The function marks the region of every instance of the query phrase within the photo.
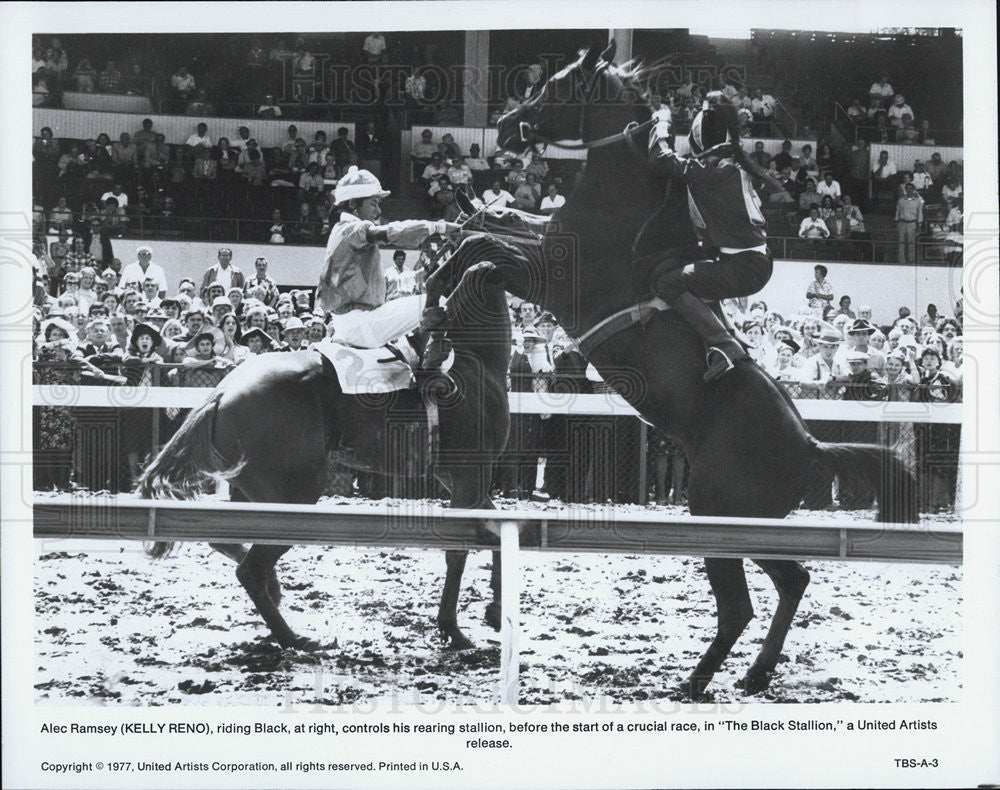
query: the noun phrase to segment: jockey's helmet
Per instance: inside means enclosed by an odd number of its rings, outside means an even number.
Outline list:
[[[389,191],[383,190],[378,178],[368,170],[360,169],[352,165],[347,172],[338,182],[335,189],[334,198],[335,204],[340,205],[352,199],[362,199],[372,197],[384,198],[390,195]]]
[[[690,148],[693,155],[700,156],[710,153],[719,148],[739,142],[730,131],[737,128],[735,107],[728,105],[710,105],[701,110],[692,122],[689,137]]]

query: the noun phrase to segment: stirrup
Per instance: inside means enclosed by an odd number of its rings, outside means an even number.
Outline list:
[[[711,346],[706,353],[706,363],[708,367],[707,371],[703,374],[703,380],[707,382],[715,381],[728,373],[734,369],[735,365],[733,361],[725,351],[716,346]],[[711,362],[714,353],[716,356],[716,362]],[[721,360],[717,359],[721,355]]]

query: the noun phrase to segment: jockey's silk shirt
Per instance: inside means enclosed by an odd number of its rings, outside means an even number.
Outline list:
[[[715,163],[678,155],[669,144],[669,130],[662,129],[658,123],[651,132],[650,151],[653,163],[687,185],[689,210],[692,221],[698,233],[706,243],[728,253],[763,247],[766,243],[765,220],[750,175],[731,158],[725,158]]]
[[[332,229],[327,245],[324,267],[319,280],[318,296],[323,309],[338,315],[355,310],[373,310],[386,302],[386,286],[380,248],[377,242],[368,241],[368,234],[378,229],[386,230],[389,244],[400,248],[415,249],[429,236],[436,232],[443,232],[442,223],[420,220],[410,220],[379,225],[359,218],[347,212],[343,212],[338,223]]]

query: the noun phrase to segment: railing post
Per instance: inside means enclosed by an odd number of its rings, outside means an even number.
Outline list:
[[[501,704],[516,705],[519,700],[519,607],[520,585],[519,552],[519,524],[515,522],[503,522],[500,527],[501,555],[501,666],[499,690]]]
[[[648,502],[648,491],[649,487],[647,478],[648,474],[648,427],[645,421],[640,419],[639,444],[639,466],[638,473],[639,481],[638,504],[645,506]]]

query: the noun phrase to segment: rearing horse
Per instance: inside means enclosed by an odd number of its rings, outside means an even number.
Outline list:
[[[598,56],[594,48],[551,78],[535,97],[499,120],[499,144],[514,151],[533,143],[580,139],[589,152],[584,179],[550,221],[540,248],[487,236],[467,238],[446,265],[460,267],[479,260],[491,260],[503,271],[508,290],[551,311],[602,375],[640,414],[681,443],[690,461],[689,505],[692,515],[751,518],[783,518],[800,504],[813,464],[826,464],[842,475],[859,474],[877,490],[880,521],[916,521],[915,483],[912,475],[891,450],[881,446],[820,443],[813,437],[785,391],[752,361],[741,362],[723,381],[703,383],[704,351],[700,340],[674,313],[635,307],[645,297],[642,272],[633,263],[655,251],[693,247],[695,240],[684,191],[654,174],[644,157],[650,113],[642,97],[641,73],[613,66],[614,44]],[[705,567],[717,604],[717,633],[680,692],[699,699],[754,614],[741,559],[705,558]],[[795,613],[809,581],[808,571],[794,560],[754,560],[772,580],[780,599],[762,648],[740,684],[748,694],[767,688]]]

